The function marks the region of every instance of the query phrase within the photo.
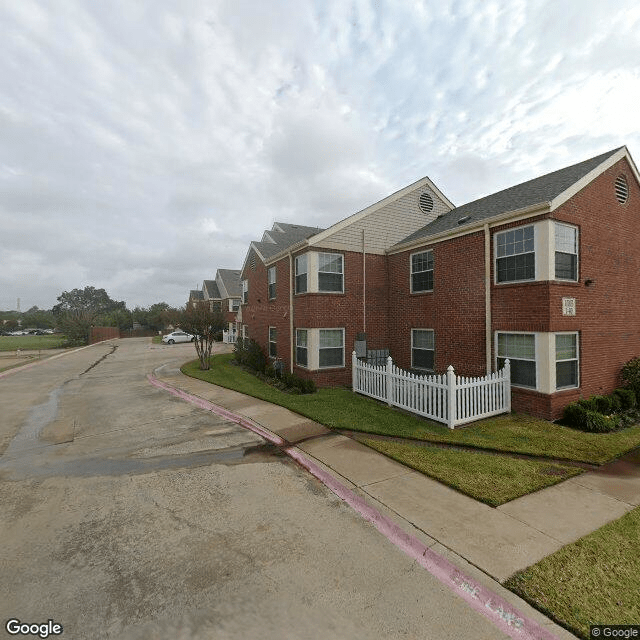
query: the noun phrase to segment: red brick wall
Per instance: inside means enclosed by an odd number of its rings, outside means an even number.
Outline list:
[[[485,338],[484,233],[480,232],[389,256],[390,300],[390,320],[391,354],[398,366],[411,368],[411,328],[433,329],[435,333],[435,369],[442,374],[451,364],[459,375],[482,375],[486,374]],[[434,257],[434,291],[412,294],[410,287],[410,255],[425,249],[432,249]]]

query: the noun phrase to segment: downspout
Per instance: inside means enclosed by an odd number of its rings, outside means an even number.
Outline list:
[[[485,334],[486,356],[486,370],[489,375],[492,371],[492,361],[491,354],[492,348],[491,313],[491,273],[490,232],[489,225],[485,223],[484,228],[485,268]]]
[[[294,283],[293,274],[293,260],[291,252],[289,252],[289,281],[289,313],[290,335],[290,373],[293,374],[294,358],[294,330],[293,307],[293,287]]]
[[[362,232],[362,248],[363,270],[363,332],[366,336],[366,263],[365,240],[365,231],[363,227]]]

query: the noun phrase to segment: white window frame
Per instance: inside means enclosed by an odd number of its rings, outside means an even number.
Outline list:
[[[295,257],[294,263],[295,261],[295,274],[294,278],[295,290],[295,294],[300,294],[307,293],[309,289],[309,257],[308,253],[306,253]],[[300,290],[298,286],[298,278],[303,275],[305,276],[305,283],[304,290]],[[299,263],[304,259],[305,265],[305,271],[299,271]]]
[[[277,292],[276,289],[276,266],[271,266],[273,267],[268,268],[267,272],[268,294],[268,299],[272,300],[276,299]],[[273,289],[273,296],[272,293],[272,287]]]
[[[246,324],[243,324],[242,327],[242,336],[243,340],[247,339],[248,337],[248,328]]]
[[[309,333],[310,333],[308,329],[300,329],[296,328],[295,333],[295,348],[295,364],[299,367],[309,369]],[[304,349],[306,353],[306,364],[300,364],[298,361],[298,349]],[[305,346],[300,346],[298,341],[298,337],[301,332],[304,332],[305,336]]]
[[[579,332],[554,332],[554,361],[555,391],[561,391],[580,388],[580,347]],[[557,380],[557,366],[558,362],[571,362],[576,361],[576,385],[558,387]],[[557,355],[557,351],[556,338],[563,335],[570,335],[575,336],[576,352],[576,358],[569,358],[558,360]]]
[[[272,359],[277,357],[277,328],[273,326],[269,326],[268,331],[268,335],[269,355]]]
[[[555,280],[567,282],[577,282],[579,279],[579,230],[576,226],[557,221],[554,221],[553,234],[553,275]],[[570,252],[562,251],[558,251],[557,242],[556,231],[560,227],[564,227],[570,229],[575,232],[575,253],[569,254],[576,256],[576,278],[561,278],[557,276],[556,269],[556,253],[563,253],[567,254]]]
[[[323,327],[317,329],[318,335],[318,369],[345,368],[345,329],[340,327],[332,328],[327,328]],[[320,365],[320,351],[323,349],[320,347],[321,333],[321,332],[325,331],[340,331],[342,335],[342,344],[341,348],[342,352],[342,360],[341,364],[333,364],[324,366]],[[337,349],[337,347],[324,347],[326,348]]]
[[[435,332],[433,329],[416,327],[411,329],[411,368],[414,369],[424,371],[435,371],[436,354],[435,345]],[[433,351],[433,368],[427,368],[414,365],[414,349],[424,351]],[[414,332],[421,331],[430,332],[432,335],[433,349],[425,349],[421,347],[414,347]]]
[[[422,250],[411,254],[409,259],[410,283],[410,293],[417,293],[432,292],[434,289],[435,265],[433,253],[433,249],[429,249],[427,250]],[[426,273],[430,271],[432,272],[432,279],[431,288],[427,289],[415,290],[413,286],[413,275],[419,273]],[[413,272],[413,257],[417,255],[425,254],[427,253],[431,253],[431,258],[432,268],[421,271]]]
[[[319,252],[317,257],[318,273],[318,292],[323,293],[344,293],[344,255],[340,253],[328,252]],[[330,289],[332,290],[321,289],[320,284],[320,274],[322,273],[335,275],[338,274],[341,276],[341,289]],[[338,257],[340,258],[340,272],[326,271],[321,270],[320,265],[322,256],[331,256],[331,258]]]
[[[519,331],[495,331],[495,366],[497,371],[499,368],[498,359],[509,359],[511,364],[514,360],[518,360],[528,362],[534,362],[535,368],[535,382],[534,386],[518,384],[512,382],[511,386],[519,388],[534,390],[538,390],[541,374],[539,361],[540,353],[540,348],[538,336],[535,332]],[[529,336],[534,338],[534,359],[522,358],[513,358],[509,356],[504,356],[499,354],[499,335],[508,335]]]
[[[229,312],[237,312],[239,308],[241,303],[239,299],[235,298],[230,298],[229,301]],[[236,304],[233,303],[238,303],[236,307]]]
[[[248,299],[249,285],[248,280],[242,280],[242,304],[246,304],[248,303]]]
[[[535,281],[538,267],[538,262],[539,258],[536,245],[538,232],[537,234],[536,224],[531,223],[513,227],[494,233],[494,284],[499,285],[529,282]],[[498,281],[498,260],[521,255],[525,255],[533,253],[534,259],[534,274],[532,278]],[[498,238],[504,235],[520,229],[524,230],[529,227],[533,229],[533,251],[523,251],[512,256],[498,256]]]

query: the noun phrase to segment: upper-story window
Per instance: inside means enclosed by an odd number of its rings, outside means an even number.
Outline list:
[[[295,258],[295,293],[305,293],[307,289],[308,259],[306,254],[299,256]]]
[[[343,256],[340,254],[324,253],[318,253],[318,290],[321,292],[343,292]]]
[[[559,223],[555,223],[555,278],[559,279],[577,281],[578,277],[578,232],[577,228]]]
[[[276,268],[275,266],[268,269],[267,273],[268,279],[268,298],[271,300],[276,298]]]
[[[496,234],[496,279],[498,283],[535,279],[535,262],[534,225],[515,228]]]
[[[229,311],[233,312],[237,312],[239,308],[240,304],[240,300],[238,299],[229,299]]]
[[[243,280],[242,283],[242,292],[243,298],[242,296],[242,301],[244,304],[248,303],[248,291],[249,289],[248,284],[248,280]]]
[[[434,269],[433,250],[422,252],[411,255],[411,292],[433,291]]]

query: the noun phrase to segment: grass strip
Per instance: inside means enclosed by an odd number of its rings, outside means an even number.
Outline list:
[[[361,438],[357,438],[359,441],[399,462],[448,485],[473,498],[495,507],[527,494],[558,483],[581,473],[582,469],[543,461],[518,459],[492,454],[442,449],[426,445],[415,445]]]
[[[607,462],[640,445],[640,424],[615,433],[595,434],[582,432],[523,414],[507,414],[486,419],[454,430],[396,409],[392,409],[381,403],[343,388],[321,389],[316,393],[308,395],[295,395],[275,389],[241,368],[230,364],[234,354],[220,354],[212,357],[210,371],[200,371],[197,360],[186,364],[181,368],[185,374],[283,406],[331,428],[429,441],[459,444],[472,447],[599,464]]]
[[[637,544],[640,539],[640,506],[621,518],[566,546],[534,565],[514,575],[506,581],[505,586],[529,602],[538,609],[582,638],[589,639],[589,625],[600,624],[638,624],[640,617],[640,557]]]
[[[28,336],[0,336],[0,351],[13,351],[18,349],[23,350],[41,350],[65,347],[66,337],[59,334],[45,335],[40,336],[36,335]]]

